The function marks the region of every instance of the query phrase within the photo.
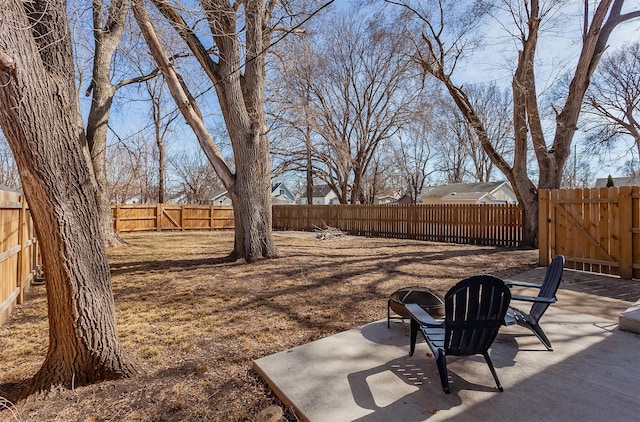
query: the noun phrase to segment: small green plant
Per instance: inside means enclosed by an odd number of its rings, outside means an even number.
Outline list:
[[[614,181],[611,175],[609,175],[607,181],[606,187],[614,187]]]

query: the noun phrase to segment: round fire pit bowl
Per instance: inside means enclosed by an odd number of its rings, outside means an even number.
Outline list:
[[[410,303],[414,303],[420,306],[434,318],[440,318],[444,317],[444,298],[438,293],[425,287],[417,286],[412,286],[399,289],[390,295],[388,299],[388,326],[389,328],[391,319],[404,319],[410,317],[404,305]],[[391,310],[396,314],[400,316],[391,316]]]

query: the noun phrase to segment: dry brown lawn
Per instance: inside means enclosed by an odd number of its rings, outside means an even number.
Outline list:
[[[138,377],[68,390],[57,390],[31,397],[0,413],[0,420],[44,421],[250,421],[264,407],[281,404],[252,368],[252,360],[386,317],[386,297],[401,286],[422,285],[443,293],[461,277],[478,273],[492,273],[506,278],[534,267],[538,252],[391,239],[351,237],[322,241],[316,239],[313,233],[275,232],[281,258],[248,264],[226,260],[233,243],[232,232],[132,233],[123,237],[129,245],[109,251],[119,333],[124,347],[145,372]],[[33,286],[25,303],[17,308],[8,322],[0,328],[0,396],[11,397],[13,387],[36,372],[46,353],[48,337],[44,286]],[[296,420],[290,410],[285,411],[288,420]]]

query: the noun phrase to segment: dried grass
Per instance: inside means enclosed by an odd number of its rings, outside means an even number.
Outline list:
[[[460,278],[475,273],[492,273],[505,277],[527,270],[535,264],[538,252],[401,240],[343,237],[327,242],[318,241],[313,233],[281,232],[275,234],[281,258],[248,264],[226,260],[233,244],[232,232],[182,232],[178,233],[147,233],[126,235],[127,246],[109,251],[120,338],[125,348],[146,373],[136,378],[104,383],[72,390],[56,390],[29,398],[12,407],[26,421],[95,421],[116,420],[139,421],[248,421],[268,405],[282,405],[250,366],[252,360],[386,317],[386,297],[396,289],[410,285],[423,285],[443,293]],[[24,305],[18,307],[7,324],[0,328],[0,393],[34,374],[45,357],[48,338],[44,286],[33,287]],[[0,412],[0,421],[13,420],[13,413],[6,410]],[[289,420],[296,420],[288,409],[284,416]]]

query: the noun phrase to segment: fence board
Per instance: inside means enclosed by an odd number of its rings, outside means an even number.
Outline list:
[[[24,294],[29,288],[38,263],[37,250],[38,244],[35,237],[35,233],[30,214],[23,197],[20,193],[0,190],[0,325],[7,319],[15,305],[22,302]]]
[[[193,230],[209,230],[234,229],[233,208],[223,206],[191,205],[159,204],[138,204],[132,205],[124,204],[112,205],[112,214],[114,229],[117,233],[142,231]]]
[[[565,254],[567,268],[620,276],[627,279],[640,277],[640,187],[634,187],[614,187],[610,188],[540,191],[539,197],[540,223],[544,220],[548,221],[547,227],[540,229],[540,263],[552,255]]]
[[[331,226],[353,235],[374,236],[393,238],[402,238],[454,243],[463,243],[514,247],[520,244],[522,237],[521,211],[517,205],[489,205],[428,204],[424,205],[273,205],[273,228],[279,230],[311,230],[315,227]]]
[[[274,205],[273,210],[273,228],[277,230],[312,230],[317,227],[332,226],[354,235],[387,237],[457,243],[465,243],[502,246],[518,246],[522,238],[522,221],[520,209],[517,205]],[[121,205],[111,207],[116,232],[171,230],[214,230],[234,228],[233,208],[229,207],[198,205],[171,205],[167,204]]]

